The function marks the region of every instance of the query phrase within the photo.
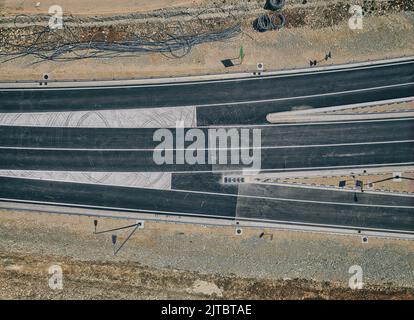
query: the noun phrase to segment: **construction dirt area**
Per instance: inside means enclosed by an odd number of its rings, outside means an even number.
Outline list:
[[[364,8],[363,29],[349,29],[349,3],[335,0],[321,1],[289,0],[282,12],[286,19],[284,27],[278,30],[259,32],[253,28],[255,19],[265,12],[263,0],[219,1],[206,0],[192,1],[139,1],[121,0],[112,8],[112,1],[97,1],[100,5],[94,5],[95,1],[53,1],[53,4],[62,5],[64,28],[51,31],[47,28],[50,17],[47,10],[52,1],[42,1],[36,6],[37,1],[0,1],[0,79],[7,80],[40,79],[44,73],[48,73],[51,79],[98,79],[155,77],[245,71],[255,71],[258,63],[263,63],[266,70],[302,67],[308,67],[310,60],[322,60],[329,51],[332,58],[327,61],[322,61],[319,65],[336,64],[412,55],[414,51],[414,22],[413,5],[411,1],[353,1]],[[165,51],[153,53],[138,53],[102,52],[94,47],[93,41],[109,43],[124,41],[133,41],[137,39],[163,42]],[[181,37],[210,35],[216,33],[215,41],[200,41]],[[63,44],[75,43],[82,43],[83,51],[71,50],[63,52]],[[233,60],[233,66],[225,67],[222,62],[227,59]],[[241,46],[244,52],[244,61],[239,60]]]
[[[114,257],[110,234],[94,235],[93,218],[39,213],[1,211],[0,223],[0,299],[26,298],[33,299],[216,299],[413,299],[414,295],[414,245],[412,241],[370,237],[368,243],[363,243],[359,235],[352,236],[267,229],[245,228],[242,235],[236,235],[232,227],[207,227],[168,223],[145,223],[144,229],[139,229],[118,254]],[[348,285],[350,277],[349,268],[354,265],[360,265],[364,271],[364,288],[360,290],[351,290]],[[57,265],[63,269],[63,289],[53,291],[48,285],[50,276],[49,267]],[[126,220],[99,219],[98,231],[128,225],[135,222]],[[118,231],[119,240],[124,240],[129,231]]]
[[[235,226],[211,226],[149,221],[131,237],[119,253],[115,255],[110,233],[94,234],[94,221],[92,217],[32,211],[0,210],[0,299],[393,299],[414,300],[414,241],[396,237],[365,236],[357,233],[349,234],[269,228],[244,228],[241,234],[235,234]],[[414,55],[414,2],[410,0],[382,1],[354,0],[364,8],[363,29],[351,29],[348,22],[351,17],[349,1],[332,0],[288,0],[282,12],[286,20],[282,29],[259,33],[254,27],[255,20],[265,12],[263,0],[42,0],[38,1],[0,0],[0,81],[40,80],[47,73],[51,80],[120,79],[181,76],[205,74],[256,71],[258,63],[263,63],[265,70],[308,68],[310,61],[318,60],[318,66],[410,56]],[[259,182],[329,187],[337,187],[340,181],[349,181],[345,188],[356,191],[355,180],[361,180],[368,191],[414,193],[414,171],[404,172],[403,181],[392,172],[316,177],[261,177]],[[413,111],[413,102],[348,110],[340,113],[375,113]],[[48,10],[53,4],[63,8],[63,29],[52,30],[48,26],[50,16]],[[130,220],[99,218],[98,231],[121,227],[136,223]],[[361,266],[363,273],[363,288],[357,290],[349,288],[352,266]],[[57,290],[50,287],[51,266],[62,267],[63,287]],[[115,232],[120,244],[128,235],[128,229]]]

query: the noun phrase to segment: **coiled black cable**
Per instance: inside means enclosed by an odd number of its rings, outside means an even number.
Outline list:
[[[272,15],[270,19],[272,28],[273,30],[280,29],[284,26],[286,21],[285,16],[281,13],[277,12]]]
[[[265,9],[271,10],[275,11],[280,10],[285,6],[285,0],[267,0],[265,7]]]
[[[275,13],[270,16],[265,14],[264,14],[258,17],[255,21],[253,25],[255,30],[259,31],[260,32],[264,32],[270,30],[277,30],[282,28],[285,24],[286,20],[283,14],[278,12]]]
[[[237,24],[220,31],[190,35],[176,35],[164,34],[165,40],[159,40],[153,37],[136,36],[129,40],[117,41],[95,40],[95,35],[87,39],[81,39],[70,27],[65,26],[63,30],[53,30],[48,27],[37,27],[28,35],[29,44],[25,45],[10,42],[2,38],[1,45],[3,49],[0,56],[5,56],[10,58],[0,62],[5,62],[20,57],[31,55],[43,60],[62,61],[76,60],[90,58],[110,58],[122,55],[126,56],[138,53],[148,53],[155,52],[165,54],[169,54],[173,57],[178,58],[188,54],[194,46],[205,43],[225,40],[236,36],[241,33],[241,25]],[[16,16],[15,23],[18,19]]]
[[[271,20],[269,16],[265,14],[264,14],[260,16],[255,20],[254,27],[255,29],[260,32],[264,32],[272,29],[272,25]]]

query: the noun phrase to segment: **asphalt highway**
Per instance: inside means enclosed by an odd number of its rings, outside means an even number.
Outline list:
[[[263,148],[269,147],[288,146],[355,143],[414,140],[414,119],[394,119],[386,120],[335,122],[326,123],[253,126],[247,127],[250,131],[256,129],[261,129],[261,144]],[[87,149],[153,149],[160,143],[153,140],[154,132],[159,129],[147,128],[126,129],[120,128],[79,128],[45,127],[0,126],[0,147],[40,149],[38,148]],[[240,130],[246,127],[235,126],[223,128],[227,132],[235,128],[240,135]],[[206,137],[208,136],[208,128],[200,128]],[[176,137],[175,129],[171,128],[172,136]],[[184,146],[188,147],[192,142],[187,141]],[[187,133],[191,129],[187,128],[183,131]],[[213,127],[209,129],[220,129],[220,127]]]
[[[405,61],[362,67],[313,72],[234,79],[187,82],[170,84],[100,87],[64,88],[0,89],[0,112],[18,112],[63,111],[169,107],[184,106],[197,106],[197,125],[250,124],[265,123],[265,114],[282,111],[286,111],[302,107],[314,108],[408,97],[414,92],[414,59]]]
[[[228,163],[213,165],[206,149],[203,163],[193,164],[177,164],[176,158],[173,164],[158,165],[153,159],[154,149],[159,142],[154,141],[153,136],[156,129],[145,129],[52,128],[2,126],[0,130],[0,169],[82,171],[140,171],[165,172],[208,171],[235,171],[249,168],[252,164],[230,165],[230,151],[228,151]],[[274,125],[259,127],[250,127],[249,129],[261,128],[261,170],[271,171],[281,169],[303,169],[360,165],[376,165],[414,163],[414,119],[397,119],[396,120],[293,125]],[[228,138],[227,147],[232,147]],[[208,138],[207,128],[203,131]],[[226,128],[228,133],[233,128]],[[186,147],[193,142],[186,142]],[[238,133],[242,128],[236,127]],[[207,142],[204,147],[208,149]]]
[[[414,206],[414,197],[374,195],[365,193],[358,193],[356,201],[353,193],[340,191],[307,189],[304,196],[303,188],[281,188],[277,186],[263,185],[240,185],[238,194],[201,192],[185,190],[177,190],[165,191],[148,189],[119,187],[91,184],[68,183],[27,179],[20,179],[0,177],[0,199],[4,201],[15,199],[41,204],[60,204],[100,208],[106,210],[129,210],[148,213],[245,220],[254,220],[323,225],[333,225],[344,227],[394,230],[413,232],[414,218],[413,212]]]
[[[209,158],[206,153],[203,164],[168,164],[160,165],[154,162],[153,151],[92,151],[58,150],[9,149],[2,149],[0,156],[0,169],[82,171],[119,171],[126,172],[130,171],[171,172],[213,171],[237,171],[250,168],[251,164],[244,165],[216,164],[213,170],[213,164],[208,164]],[[259,169],[269,171],[280,169],[293,169],[298,170],[327,167],[336,167],[358,165],[381,165],[414,163],[414,142],[392,142],[388,143],[380,143],[338,146],[289,148],[261,149],[261,165]],[[230,163],[230,154],[227,158]]]
[[[75,128],[4,125],[0,127],[0,170],[14,170],[101,172],[171,172],[171,189],[163,190],[102,184],[82,183],[17,177],[10,171],[9,175],[0,176],[0,201],[21,201],[47,204],[123,210],[161,214],[292,223],[414,232],[414,197],[407,195],[395,195],[330,189],[294,187],[256,183],[222,184],[223,174],[238,174],[252,165],[211,164],[208,152],[204,155],[205,164],[156,164],[153,159],[154,149],[160,143],[152,139],[156,128]],[[414,165],[414,118],[303,124],[288,124],[264,125],[268,113],[309,108],[316,108],[412,97],[414,90],[414,59],[406,61],[332,70],[232,79],[160,84],[71,88],[0,89],[0,113],[18,113],[110,110],[130,108],[196,107],[197,125],[207,138],[208,129],[218,128],[235,131],[261,129],[260,156],[260,172],[280,171],[317,170],[348,167]],[[250,156],[259,149],[251,149],[250,140]],[[193,142],[186,141],[184,148]],[[172,151],[178,152],[175,143]]]

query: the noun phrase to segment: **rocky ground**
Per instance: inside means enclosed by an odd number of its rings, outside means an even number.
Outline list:
[[[91,59],[61,62],[51,61],[44,61],[40,63],[38,58],[27,56],[15,60],[7,61],[9,57],[1,57],[0,79],[5,80],[39,79],[47,71],[52,79],[131,78],[137,77],[166,76],[255,70],[257,62],[263,62],[266,70],[309,66],[309,60],[321,59],[331,50],[332,59],[320,63],[321,65],[387,58],[414,54],[414,15],[411,1],[390,2],[377,0],[375,6],[370,5],[370,1],[355,1],[364,7],[363,30],[351,30],[347,24],[350,16],[348,3],[336,0],[322,1],[309,1],[305,4],[297,0],[288,1],[283,13],[286,17],[286,26],[280,30],[261,33],[254,30],[252,26],[255,19],[265,11],[261,0],[226,1],[220,2],[205,0],[200,5],[126,14],[122,13],[110,16],[102,15],[87,17],[80,15],[67,15],[64,20],[68,27],[58,32],[48,32],[43,40],[48,41],[59,39],[63,36],[85,42],[96,40],[109,42],[130,39],[136,36],[144,36],[159,40],[171,36],[217,32],[235,24],[242,24],[242,33],[224,41],[201,44],[176,53],[181,59],[169,54],[137,54],[125,57],[113,57],[109,59]],[[31,44],[47,23],[49,17],[46,12],[16,19],[12,12],[0,18],[0,47],[3,53],[10,52],[10,44]],[[227,68],[221,62],[225,59],[234,59],[235,66]],[[246,56],[242,64],[237,58],[242,45]]]
[[[361,236],[349,236],[263,229],[243,229],[242,235],[236,236],[232,227],[210,227],[148,222],[134,235],[117,256],[113,256],[111,234],[93,235],[93,218],[37,213],[1,211],[0,219],[0,299],[107,299],[112,298],[163,299],[211,298],[244,299],[413,299],[414,289],[414,245],[412,241],[369,237],[369,243],[362,243]],[[351,265],[361,265],[363,272],[364,289],[352,291],[348,286]],[[51,290],[47,282],[51,276],[47,270],[53,265],[61,266],[63,273],[63,290]],[[128,225],[131,221],[107,219],[99,219],[98,230]],[[119,243],[127,236],[128,231],[118,232]]]

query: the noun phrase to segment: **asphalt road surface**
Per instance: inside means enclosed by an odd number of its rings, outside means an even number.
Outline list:
[[[0,127],[0,169],[27,170],[94,171],[124,172],[131,171],[171,172],[216,171],[237,171],[250,168],[252,163],[231,165],[231,151],[227,152],[227,164],[212,163],[208,150],[204,150],[203,163],[193,164],[178,164],[176,150],[173,164],[160,165],[154,162],[154,149],[159,142],[154,142],[153,135],[156,129],[116,129],[12,127]],[[296,125],[275,125],[248,128],[261,130],[261,149],[255,152],[260,155],[260,170],[265,171],[288,169],[295,170],[349,166],[401,164],[414,163],[414,119],[398,119],[396,120]],[[228,138],[227,143],[228,148],[232,147]],[[205,136],[208,137],[207,129],[204,129]],[[250,154],[254,156],[254,150],[249,150]],[[226,128],[228,133],[233,128]],[[206,142],[204,148],[209,149]],[[186,147],[193,142],[187,142]],[[239,133],[241,128],[236,128]]]
[[[268,113],[291,110],[304,107],[313,108],[368,102],[412,96],[414,89],[414,59],[405,61],[362,67],[303,73],[234,79],[177,83],[173,84],[102,87],[72,88],[61,89],[56,88],[14,89],[0,90],[0,112],[18,112],[63,111],[169,107],[182,106],[197,106],[197,125],[228,124],[244,124],[265,123],[265,118]]]
[[[222,183],[223,173],[239,173],[251,165],[211,164],[208,152],[203,156],[206,164],[156,164],[153,159],[154,149],[159,143],[153,139],[155,128],[83,128],[0,126],[0,170],[9,170],[8,176],[0,176],[0,199],[4,201],[17,201],[123,210],[161,214],[321,225],[414,232],[414,197],[407,195],[397,195],[316,188],[304,188],[252,183],[229,185]],[[260,150],[260,171],[310,170],[333,168],[414,164],[414,119],[403,119],[279,125],[264,125],[267,113],[305,108],[315,108],[411,97],[414,91],[414,60],[368,66],[315,72],[221,80],[177,83],[173,84],[75,88],[0,89],[0,113],[18,113],[109,110],[129,108],[196,107],[197,125],[207,137],[207,126],[229,126],[225,130],[261,129],[261,148],[252,149],[249,144],[250,155]],[[171,188],[167,190],[125,187],[107,184],[66,182],[13,176],[13,170],[104,172],[171,172]],[[172,151],[177,152],[176,140]],[[185,149],[192,142],[185,142]]]
[[[5,177],[0,178],[0,198],[6,201],[12,199],[45,203],[90,206],[106,209],[120,209],[161,214],[271,221],[364,228],[409,231],[414,231],[414,197],[331,190],[287,187],[274,185],[246,184],[235,185],[223,184],[220,169],[228,170],[230,166],[215,166],[215,174],[211,165],[199,166],[187,166],[188,173],[172,173],[171,190],[155,190],[140,188],[129,188],[107,185],[85,184]],[[133,171],[155,171],[177,169],[172,166],[160,166],[152,163],[152,151],[129,151],[130,148],[153,148],[152,135],[155,129],[93,129],[14,127],[1,127],[1,144],[0,169],[38,170]],[[263,127],[263,146],[270,148],[262,150],[263,165],[276,169],[302,166],[305,170],[319,166],[335,166],[390,163],[395,164],[401,161],[413,161],[412,142],[414,135],[412,118],[395,120],[295,125],[280,125]],[[78,147],[84,149],[108,148],[104,151],[77,151]],[[138,156],[144,153],[149,156],[145,159]],[[194,173],[195,167],[205,173]],[[123,147],[125,151],[110,151]],[[7,158],[14,153],[14,158]]]
[[[168,191],[137,188],[130,188],[91,184],[84,184],[0,177],[0,199],[7,201],[11,199],[16,199],[45,204],[61,204],[81,206],[90,206],[107,210],[129,210],[148,213],[215,218],[295,223],[347,227],[408,231],[413,232],[414,218],[413,214],[414,202],[412,197],[384,195],[361,193],[356,194],[345,191],[310,189],[296,188],[282,187],[271,185],[260,185],[248,184],[239,186],[238,194],[228,193],[181,190],[172,190]]]
[[[261,129],[261,147],[293,146],[304,145],[356,143],[410,140],[414,138],[414,119],[393,119],[391,120],[356,121],[307,124],[291,124],[260,126],[249,126],[249,130]],[[33,148],[55,148],[78,149],[153,149],[160,143],[153,140],[154,132],[159,129],[147,128],[126,129],[120,128],[78,128],[46,127],[0,126],[0,147]],[[232,129],[237,129],[239,133],[243,127],[225,127],[226,132]],[[208,128],[201,128],[204,134],[208,136]],[[184,146],[188,147],[192,142],[186,141]],[[171,128],[174,137],[176,137],[175,129]],[[191,130],[187,128],[184,132]]]

